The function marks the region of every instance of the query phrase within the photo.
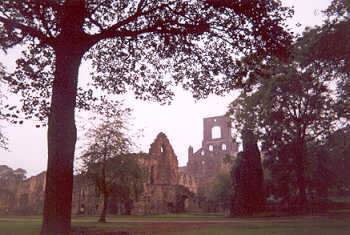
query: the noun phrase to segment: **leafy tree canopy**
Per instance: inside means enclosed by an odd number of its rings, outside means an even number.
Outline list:
[[[291,15],[291,11],[283,6],[277,1],[263,1],[259,0],[238,2],[232,1],[153,1],[149,0],[131,1],[97,1],[93,0],[65,1],[51,1],[22,0],[18,1],[0,1],[0,48],[6,51],[16,45],[25,45],[22,56],[17,62],[17,69],[7,79],[14,92],[23,95],[21,110],[27,118],[45,119],[49,112],[51,91],[55,68],[55,55],[60,51],[60,43],[60,37],[66,29],[72,35],[64,40],[69,40],[69,44],[78,44],[85,53],[85,59],[90,62],[94,69],[92,82],[85,81],[78,87],[77,104],[78,108],[88,108],[90,101],[102,98],[94,91],[96,87],[109,92],[119,94],[132,88],[137,98],[157,100],[163,102],[169,101],[173,94],[170,85],[182,83],[184,87],[192,90],[197,98],[205,96],[211,92],[221,93],[241,85],[241,67],[237,59],[255,52],[260,55],[276,54],[281,56],[285,54],[284,48],[290,41],[290,36],[283,30],[285,18]]]
[[[297,137],[306,141],[323,140],[329,135],[337,119],[334,105],[336,100],[333,96],[334,92],[329,82],[334,77],[330,73],[324,74],[323,69],[314,64],[310,64],[306,69],[300,66],[303,50],[296,45],[288,61],[284,61],[274,58],[262,61],[257,65],[255,65],[255,71],[251,75],[256,81],[251,90],[244,90],[241,94],[229,107],[229,114],[233,115],[233,123],[238,130],[242,130],[246,127],[255,130],[255,133],[266,141],[272,141],[265,146],[276,146],[279,142],[284,145]],[[267,147],[264,151],[268,151]]]
[[[325,12],[328,17],[322,26],[311,28],[305,31],[301,39],[302,43],[307,42],[308,46],[304,47],[308,60],[304,60],[306,64],[312,61],[321,62],[341,72],[350,73],[350,57],[349,53],[350,49],[350,42],[349,44],[350,36],[350,0],[333,0],[331,4]]]

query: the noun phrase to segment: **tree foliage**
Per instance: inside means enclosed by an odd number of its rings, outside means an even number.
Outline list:
[[[326,199],[331,192],[333,195],[347,195],[350,191],[349,171],[347,170],[350,165],[350,161],[349,157],[350,151],[350,138],[349,126],[346,126],[331,133],[327,138],[323,144],[316,144],[312,143],[308,145],[307,152],[307,162],[309,190],[311,192],[314,199]]]
[[[280,194],[290,195],[289,185],[284,182],[289,182],[291,187],[296,186],[298,201],[301,203],[306,200],[306,175],[305,177],[307,144],[313,142],[317,142],[322,143],[334,128],[335,123],[337,119],[335,107],[335,100],[328,82],[331,78],[331,74],[324,74],[321,67],[311,64],[305,68],[301,67],[299,62],[301,57],[299,49],[296,47],[295,51],[287,62],[274,59],[262,62],[256,75],[258,82],[252,91],[244,92],[231,104],[229,112],[233,115],[233,119],[237,128],[242,130],[245,126],[251,128],[260,138],[265,158],[265,163],[272,169],[272,176],[278,182],[288,187]]]
[[[325,12],[327,17],[322,26],[318,26],[307,30],[299,40],[298,44],[303,46],[303,51],[304,55],[301,65],[306,66],[310,64],[318,64],[323,70],[323,74],[332,74],[332,80],[337,83],[337,111],[339,116],[349,119],[350,117],[350,84],[349,80],[350,72],[350,0],[333,0],[331,4]]]
[[[350,73],[350,58],[349,54],[350,48],[350,30],[349,32],[350,24],[350,0],[333,0],[331,4],[325,12],[327,16],[327,18],[322,26],[317,26],[306,31],[301,39],[308,42],[308,44],[305,48],[305,54],[308,54],[308,59],[305,63],[316,62],[321,62],[325,65],[332,67],[336,71]]]
[[[350,165],[350,127],[346,125],[346,127],[338,130],[330,135],[324,147],[326,154],[328,154],[330,161],[329,167],[332,173],[335,178],[333,188],[336,187],[337,191],[342,192],[350,192],[350,175],[348,170]]]
[[[335,173],[332,168],[332,164],[337,164],[335,160],[330,157],[329,153],[324,145],[314,144],[310,143],[307,147],[306,158],[306,163],[307,175],[306,173],[309,194],[311,194],[310,197],[315,201],[328,200],[328,194],[329,190],[335,187],[337,181],[335,177]]]

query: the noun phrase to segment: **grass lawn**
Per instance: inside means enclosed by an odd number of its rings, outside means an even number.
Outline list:
[[[0,235],[38,235],[40,231],[41,221],[42,221],[40,217],[11,217],[7,218],[5,217],[0,217]],[[127,229],[131,227],[135,228],[141,226],[141,224],[126,223],[122,223],[116,222],[116,219],[110,220],[113,221],[105,224],[97,223],[97,217],[85,217],[83,218],[73,218],[73,228],[88,228],[93,231],[97,229],[100,230],[121,230],[125,231]]]
[[[350,235],[350,220],[346,221],[321,221],[297,222],[292,220],[289,222],[268,222],[270,221],[255,223],[245,223],[217,225],[208,226],[208,228],[189,231],[167,233],[167,235],[226,235]]]
[[[182,215],[150,216],[126,216],[110,217],[107,224],[101,224],[97,223],[97,217],[74,217],[72,225],[76,229],[82,229],[90,231],[88,234],[103,234],[103,232],[122,231],[127,231],[137,235],[148,235],[152,234],[163,235],[233,235],[324,235],[350,235],[350,216],[329,217],[323,216],[288,217],[278,218],[258,218],[236,219],[229,219],[217,214],[200,215],[192,214],[184,214]],[[31,216],[21,217],[0,217],[0,235],[38,235],[40,230],[41,218]]]

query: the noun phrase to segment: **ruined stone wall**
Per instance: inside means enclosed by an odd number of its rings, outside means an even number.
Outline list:
[[[132,212],[134,214],[139,214],[143,215],[152,214],[161,214],[172,213],[176,211],[176,185],[166,185],[152,184],[150,185],[145,185],[145,190],[139,201],[135,202]]]
[[[185,172],[186,168],[184,167],[182,167],[180,171],[179,169],[178,185],[181,185],[189,189],[189,191],[196,194],[198,190],[198,185],[197,180],[194,176],[186,174]]]
[[[10,172],[14,171],[9,167],[5,165],[0,165],[0,214],[7,214],[15,205],[15,195],[17,188],[16,181],[11,181],[8,176],[9,172]]]
[[[148,156],[142,159],[142,165],[148,169],[148,177],[149,177],[144,186],[144,192],[139,201],[135,202],[134,207],[132,212],[135,214],[161,214],[178,212],[184,205],[186,198],[192,197],[190,191],[195,189],[195,183],[193,179],[192,189],[187,188],[183,189],[184,185],[189,183],[179,171],[177,157],[167,137],[164,133],[159,133],[154,141],[151,145]]]
[[[10,180],[1,188],[0,193],[0,214],[38,214],[42,213],[43,207],[44,198],[45,182],[45,172],[43,172],[38,175],[29,178],[25,180],[14,181]]]
[[[38,214],[42,213],[43,207],[45,189],[46,179],[46,172],[43,172],[38,175],[33,176],[24,181],[20,184],[16,194],[16,209],[17,213],[34,214]]]
[[[153,184],[164,185],[177,185],[178,177],[178,161],[173,149],[167,137],[164,133],[159,133],[154,141],[151,145],[149,150],[149,154],[151,161],[155,163],[151,165],[151,176],[153,179]]]
[[[92,181],[83,175],[78,175],[74,177],[73,195],[72,200],[72,214],[78,214],[95,215],[100,213],[102,209],[103,205],[103,195],[101,195],[96,186]]]

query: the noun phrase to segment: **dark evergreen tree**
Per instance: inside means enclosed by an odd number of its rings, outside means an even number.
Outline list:
[[[252,130],[248,129],[244,129],[242,134],[243,146],[243,151],[239,155],[237,159],[236,167],[232,171],[234,178],[233,180],[234,184],[234,194],[231,211],[231,216],[238,215],[252,215],[252,214],[263,210],[265,205],[264,179],[262,165],[261,161],[260,152],[257,145],[257,140]]]

